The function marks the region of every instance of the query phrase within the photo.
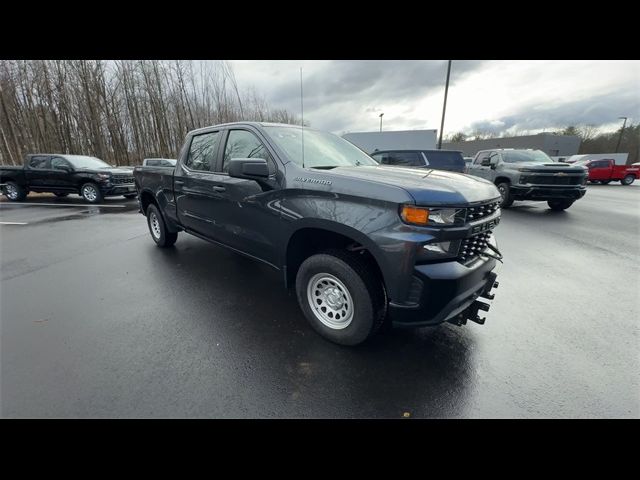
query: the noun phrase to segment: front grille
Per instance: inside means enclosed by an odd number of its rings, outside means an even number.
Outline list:
[[[488,203],[482,205],[471,207],[466,208],[467,215],[467,221],[475,221],[483,218],[489,216],[499,209],[500,201],[496,201]]]
[[[489,232],[481,233],[462,240],[457,259],[461,263],[466,264],[477,258],[480,254],[486,250],[492,232],[490,230]]]
[[[116,176],[112,177],[112,183],[115,184],[133,184],[134,182],[134,177],[132,176]]]
[[[521,178],[520,183],[534,184],[547,185],[578,185],[582,184],[583,176],[566,176],[544,175],[527,175],[522,177]]]

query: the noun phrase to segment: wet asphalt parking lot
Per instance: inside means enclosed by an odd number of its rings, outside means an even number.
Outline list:
[[[183,233],[173,249],[155,248],[136,202],[117,197],[98,207],[85,205],[78,196],[28,198],[25,206],[0,202],[1,415],[5,418],[221,417],[280,418],[522,418],[640,417],[640,183],[627,187],[618,184],[589,186],[587,195],[565,212],[550,212],[545,203],[519,202],[505,212],[495,235],[506,260],[498,269],[500,286],[485,324],[391,331],[353,349],[332,344],[315,334],[299,310],[295,298],[284,290],[278,272]]]

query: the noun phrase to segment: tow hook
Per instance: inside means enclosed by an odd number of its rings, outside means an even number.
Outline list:
[[[490,305],[479,300],[475,299],[464,311],[449,320],[449,322],[459,326],[465,325],[469,320],[482,325],[486,322],[486,317],[480,317],[477,313],[481,310],[486,312],[490,310]],[[493,288],[497,288],[499,286],[499,282],[495,281],[497,275],[491,272],[491,277],[487,283],[487,285],[479,296],[491,300],[496,296],[490,293]]]

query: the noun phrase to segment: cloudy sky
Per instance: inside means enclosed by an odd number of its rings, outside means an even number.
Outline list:
[[[603,130],[614,130],[621,125],[620,116],[626,116],[635,123],[640,122],[640,61],[473,61],[453,60],[445,125],[445,135],[457,132],[535,133],[571,125],[597,125]],[[340,134],[350,131],[370,131],[379,129],[379,114],[383,112],[383,130],[419,129],[439,129],[446,76],[446,61],[252,61],[231,61],[240,88],[255,87],[267,100],[273,108],[285,108],[296,113],[300,112],[300,67],[303,67],[304,107],[305,121],[309,121],[312,127]]]

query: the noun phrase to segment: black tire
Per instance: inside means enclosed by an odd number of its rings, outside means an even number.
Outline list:
[[[148,206],[146,213],[149,230],[152,238],[158,247],[165,248],[174,245],[177,239],[178,234],[174,232],[170,232],[167,230],[165,222],[159,210],[155,205],[152,204]],[[157,225],[153,222],[157,220]]]
[[[93,204],[97,204],[102,202],[103,196],[97,184],[91,182],[87,182],[81,186],[80,194],[86,202]]]
[[[132,199],[137,197],[137,194],[127,194],[123,196],[128,199]]]
[[[564,200],[550,200],[547,202],[550,209],[556,211],[560,211],[564,210],[568,208],[573,204],[575,200],[566,200],[562,199]]]
[[[13,201],[23,201],[27,196],[28,192],[22,187],[16,183],[12,181],[7,181],[4,190],[4,194],[8,200]]]
[[[630,185],[634,182],[635,178],[635,176],[630,174],[628,175],[627,175],[621,180],[621,184],[626,186]]]
[[[54,193],[55,196],[61,198],[66,197],[70,194],[66,193]]]
[[[497,187],[500,192],[502,199],[501,208],[507,208],[512,205],[514,201],[510,191],[510,187],[509,183],[505,182],[497,183]]]
[[[307,258],[298,269],[296,280],[296,291],[299,304],[305,316],[311,325],[320,335],[337,344],[352,346],[360,344],[370,338],[378,331],[385,321],[387,300],[382,281],[375,269],[365,258],[358,254],[342,250],[328,250]],[[353,305],[349,305],[345,302],[343,307],[337,309],[352,307],[350,322],[343,328],[338,329],[328,326],[319,319],[311,305],[309,295],[313,295],[313,287],[310,283],[315,284],[315,279],[327,274],[343,284],[352,300]],[[330,315],[335,312],[328,311]],[[321,301],[319,296],[316,301]],[[307,292],[310,287],[311,293]]]

